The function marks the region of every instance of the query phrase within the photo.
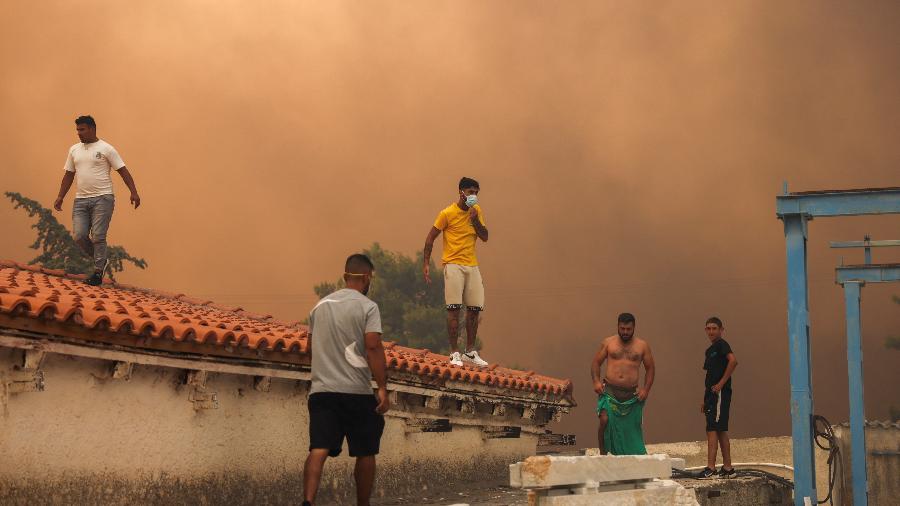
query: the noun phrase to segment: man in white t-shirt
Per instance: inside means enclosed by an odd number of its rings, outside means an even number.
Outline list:
[[[65,172],[54,207],[57,211],[61,211],[64,198],[75,180],[77,184],[77,190],[73,207],[73,226],[74,238],[86,255],[94,259],[94,273],[87,279],[88,284],[96,286],[102,283],[103,276],[109,264],[106,237],[113,212],[115,203],[111,171],[116,169],[131,192],[130,199],[135,209],[140,206],[140,199],[133,179],[120,156],[113,146],[97,137],[95,120],[90,116],[80,116],[75,120],[77,132],[80,142],[70,148],[64,168]]]

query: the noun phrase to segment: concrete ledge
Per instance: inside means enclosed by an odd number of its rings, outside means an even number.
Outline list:
[[[652,480],[627,489],[613,491],[592,489],[570,490],[552,490],[542,493],[534,491],[529,494],[529,503],[538,506],[585,506],[601,504],[610,504],[626,506],[698,506],[693,490],[686,489],[676,482],[669,480]]]
[[[637,480],[645,480],[671,477],[672,461],[666,455],[658,454],[656,455],[624,456],[532,456],[522,462],[510,465],[510,486],[520,488],[533,488]]]
[[[791,489],[779,483],[759,477],[743,477],[739,478],[693,480],[689,479],[678,480],[684,487],[693,491],[700,506],[760,506],[781,505],[788,506],[793,504]]]

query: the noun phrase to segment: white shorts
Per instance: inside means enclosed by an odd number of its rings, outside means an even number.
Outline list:
[[[464,306],[470,310],[482,311],[484,307],[484,289],[481,274],[478,266],[466,266],[455,264],[445,264],[443,270],[444,276],[445,302],[448,310],[460,309]]]

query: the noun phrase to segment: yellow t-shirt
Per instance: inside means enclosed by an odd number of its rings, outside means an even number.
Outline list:
[[[443,232],[443,250],[442,261],[444,265],[449,263],[466,266],[477,266],[478,264],[475,252],[475,244],[477,237],[474,227],[469,218],[469,212],[461,209],[456,202],[439,212],[434,227]],[[484,214],[477,203],[473,208],[477,211],[480,223],[485,226]]]

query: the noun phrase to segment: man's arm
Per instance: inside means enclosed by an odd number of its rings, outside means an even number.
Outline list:
[[[736,357],[733,353],[728,353],[726,356],[728,363],[725,371],[721,380],[715,385],[710,389],[714,392],[718,392],[721,391],[725,384],[730,378],[738,364]]]
[[[131,193],[130,200],[136,210],[140,205],[141,201],[136,188],[134,181],[127,168],[124,166],[116,170],[120,175]]]
[[[430,271],[430,264],[434,241],[441,232],[439,229],[433,226],[429,231],[426,237],[423,253],[423,259],[424,263],[423,268],[423,272],[426,284],[431,284]]]
[[[71,187],[74,180],[75,172],[66,171],[62,179],[58,196],[54,203],[54,208],[58,211],[62,211],[62,204],[65,196]]]
[[[470,208],[469,216],[478,238],[484,242],[488,242],[488,231],[486,227],[480,221],[478,211],[474,208]]]
[[[638,397],[640,401],[644,401],[648,396],[653,384],[655,376],[655,363],[649,344],[645,344],[645,350],[643,356],[643,362],[645,370],[644,387],[638,390]]]
[[[386,362],[385,355],[380,333],[374,332],[367,332],[365,335],[365,341],[367,357],[367,362],[378,387],[377,395],[378,403],[376,410],[380,415],[389,410],[390,404],[386,388]]]
[[[601,366],[608,356],[607,341],[605,338],[596,354],[592,362],[591,371],[594,387],[594,391],[598,394],[602,394],[604,390],[604,386],[602,380]]]

